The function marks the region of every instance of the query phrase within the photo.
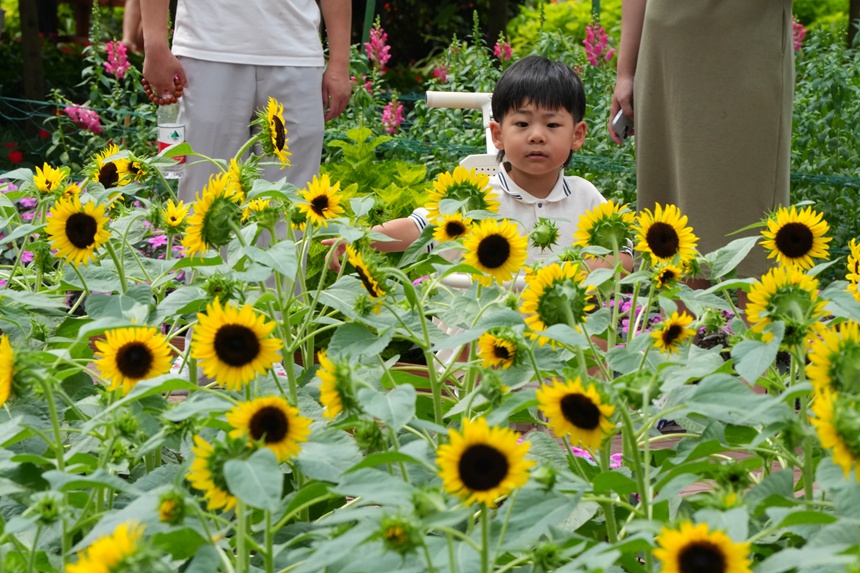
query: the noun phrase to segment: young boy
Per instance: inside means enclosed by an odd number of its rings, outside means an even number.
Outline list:
[[[491,132],[500,163],[497,174],[490,178],[490,186],[500,204],[497,218],[518,221],[522,235],[527,235],[541,217],[553,220],[557,226],[564,246],[571,244],[580,216],[606,200],[592,184],[581,177],[563,175],[572,155],[584,144],[587,128],[583,119],[586,106],[584,88],[578,75],[567,65],[538,56],[529,56],[516,62],[503,73],[496,85],[491,100],[493,116]],[[373,228],[395,240],[374,242],[372,248],[385,252],[405,251],[429,223],[425,209],[417,209],[411,216],[387,222]],[[339,270],[346,245],[340,241],[330,262],[333,270]],[[528,262],[535,262],[548,256],[552,251],[529,246]],[[629,271],[632,267],[632,256],[626,253],[621,255],[624,268]],[[598,259],[589,259],[589,266],[607,266],[605,262]],[[334,244],[336,240],[328,239],[324,244]]]

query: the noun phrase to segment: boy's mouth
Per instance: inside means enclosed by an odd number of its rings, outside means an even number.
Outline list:
[[[540,159],[545,158],[548,156],[544,153],[535,151],[527,154],[528,159],[529,158],[535,158]]]

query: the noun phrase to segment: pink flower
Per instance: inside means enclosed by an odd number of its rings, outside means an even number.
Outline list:
[[[498,40],[494,47],[494,56],[503,62],[512,59],[512,48],[510,43]]]
[[[792,23],[793,39],[794,51],[796,52],[800,50],[802,46],[803,40],[807,32],[803,25],[793,18]]]
[[[584,459],[591,464],[595,466],[595,462],[588,451],[577,447],[571,447],[571,453],[575,456]],[[616,469],[621,467],[623,463],[623,455],[620,453],[610,455],[610,469]]]
[[[31,209],[36,206],[37,202],[36,198],[30,197],[22,197],[18,202],[21,207],[25,209]]]
[[[382,121],[385,132],[391,134],[396,133],[403,120],[403,105],[395,98],[383,108]]]
[[[363,74],[360,81],[356,76],[351,76],[351,81],[354,85],[358,86],[363,81],[363,87],[368,94],[372,95],[372,82],[366,78]]]
[[[98,113],[84,106],[68,106],[63,110],[77,126],[91,131],[96,134],[100,134],[104,131]]]
[[[117,41],[111,41],[106,44],[107,52],[107,60],[102,64],[107,72],[114,75],[119,79],[123,78],[130,65],[127,58],[127,49],[125,45]]]
[[[438,82],[443,84],[448,82],[448,74],[449,70],[447,66],[442,65],[438,65],[433,69],[432,73],[432,77],[439,81]]]
[[[412,285],[414,286],[418,286],[419,285],[426,280],[430,279],[429,275],[424,275],[412,281]]]
[[[147,242],[151,245],[156,248],[166,245],[168,241],[167,235],[157,235],[153,237],[148,239]]]
[[[33,261],[34,260],[34,256],[33,252],[29,251],[23,251],[21,257],[21,262],[24,263],[29,263]]]
[[[34,219],[35,213],[34,211],[28,211],[21,214],[21,217],[23,221],[30,221]]]
[[[602,26],[598,24],[589,24],[586,29],[586,37],[583,43],[585,47],[587,58],[589,63],[594,66],[598,66],[603,62],[607,62],[611,60],[615,52],[614,48],[605,51],[607,46],[608,36]]]
[[[384,69],[385,65],[390,59],[390,46],[387,45],[387,34],[381,28],[378,23],[370,31],[370,41],[364,43],[367,56],[371,63],[380,70]]]

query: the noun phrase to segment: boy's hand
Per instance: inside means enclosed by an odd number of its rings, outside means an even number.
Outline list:
[[[342,267],[342,260],[345,254],[347,242],[340,238],[330,238],[321,240],[321,245],[331,246],[333,245],[332,251],[328,261],[328,268],[333,271],[339,273]]]

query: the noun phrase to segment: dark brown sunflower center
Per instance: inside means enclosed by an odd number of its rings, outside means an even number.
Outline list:
[[[92,246],[95,242],[95,238],[98,228],[97,221],[90,215],[81,212],[72,214],[67,220],[65,227],[65,233],[68,240],[73,246],[79,249],[84,249]]]
[[[600,411],[596,404],[588,397],[582,394],[568,394],[561,399],[560,408],[565,419],[577,428],[584,430],[594,430],[598,428],[600,423]]]
[[[152,367],[154,357],[150,349],[145,345],[139,342],[132,342],[124,345],[117,351],[115,360],[117,369],[126,377],[134,379],[141,379],[145,377]]]
[[[445,226],[445,232],[447,236],[453,238],[457,238],[465,234],[467,228],[461,222],[457,221],[448,221]]]
[[[681,336],[683,332],[683,327],[677,324],[673,324],[664,329],[662,333],[662,340],[665,346],[669,346],[676,342]]]
[[[471,446],[462,453],[458,466],[459,476],[466,488],[472,491],[487,491],[496,487],[508,476],[509,466],[507,458],[502,452],[488,445],[479,444]]]
[[[494,353],[495,357],[502,360],[506,360],[510,359],[511,355],[509,350],[507,346],[503,345],[494,345]]]
[[[364,268],[357,265],[356,270],[365,289],[371,296],[375,298],[383,295],[384,293],[376,284]]]
[[[312,209],[317,216],[321,217],[325,217],[326,211],[330,208],[330,204],[329,197],[324,195],[320,195],[312,199],[310,203]]]
[[[804,256],[812,249],[814,242],[814,236],[811,229],[805,224],[798,222],[784,224],[775,235],[775,244],[779,252],[790,258],[796,258]]]
[[[272,406],[266,406],[257,411],[251,418],[249,425],[249,432],[252,439],[256,441],[265,436],[265,443],[279,443],[289,434],[289,421],[283,410]]]
[[[678,570],[682,573],[724,573],[726,570],[726,559],[720,548],[707,541],[697,541],[686,546],[680,553],[678,557]]]
[[[273,144],[278,151],[282,151],[286,143],[286,132],[283,123],[279,117],[275,116],[271,119],[271,124],[273,139]]]
[[[479,262],[485,267],[489,269],[496,269],[502,266],[508,261],[511,251],[511,246],[508,240],[503,236],[496,234],[492,234],[481,240],[477,249],[477,257]]]
[[[662,222],[655,222],[649,229],[645,237],[648,247],[655,256],[662,259],[667,259],[672,257],[679,252],[680,242],[680,238],[676,230],[672,225]]]
[[[242,325],[234,324],[228,324],[219,328],[214,338],[214,347],[217,357],[223,362],[230,366],[239,367],[246,365],[256,359],[261,350],[260,343],[255,333],[250,329]]]
[[[660,275],[659,280],[661,284],[666,284],[674,281],[677,277],[674,271],[666,269],[668,270],[662,271]]]
[[[107,189],[115,187],[119,179],[118,169],[114,162],[108,162],[101,166],[98,173],[98,181]]]

